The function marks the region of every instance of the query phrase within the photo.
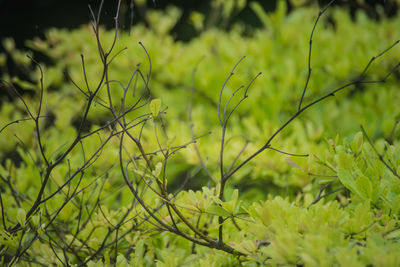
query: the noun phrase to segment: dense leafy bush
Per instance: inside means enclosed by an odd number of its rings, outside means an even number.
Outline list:
[[[1,103],[0,173],[1,183],[1,259],[3,264],[117,266],[255,266],[259,265],[356,266],[396,266],[400,264],[399,226],[400,204],[400,151],[398,121],[400,113],[398,87],[399,48],[394,41],[398,38],[400,17],[374,22],[360,12],[353,21],[344,10],[330,9],[315,21],[317,10],[310,8],[300,8],[287,15],[285,1],[280,1],[276,12],[268,15],[256,3],[251,6],[265,27],[248,35],[239,24],[227,33],[212,27],[187,43],[178,42],[169,34],[181,12],[173,6],[164,12],[148,12],[150,28],[138,25],[129,33],[105,30],[99,26],[100,11],[92,25],[71,31],[53,29],[46,33],[46,38],[28,41],[26,45],[47,61],[40,64],[15,48],[11,38],[3,42],[7,53],[0,56],[3,75],[2,87],[10,92],[14,100]],[[18,66],[16,75],[6,70],[10,61]],[[311,54],[309,61],[310,32],[315,26]]]

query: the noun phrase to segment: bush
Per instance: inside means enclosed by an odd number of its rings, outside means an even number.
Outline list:
[[[20,69],[15,76],[3,69],[2,87],[10,91],[14,100],[1,105],[2,128],[0,177],[1,181],[1,260],[4,265],[76,265],[161,266],[308,265],[399,266],[400,160],[397,81],[400,52],[395,41],[399,18],[374,22],[359,12],[354,21],[341,9],[323,9],[315,20],[316,10],[301,7],[288,15],[282,0],[276,12],[268,15],[255,3],[252,8],[266,27],[247,37],[240,24],[227,33],[212,27],[188,43],[176,42],[169,33],[180,14],[179,10],[170,7],[165,14],[149,12],[151,29],[138,24],[130,35],[119,30],[107,31],[99,25],[101,11],[94,17],[93,24],[74,31],[50,30],[44,40],[36,39],[27,42],[28,46],[48,61],[40,63],[14,48],[11,38],[3,42],[8,54],[0,56],[3,67],[11,60]]]

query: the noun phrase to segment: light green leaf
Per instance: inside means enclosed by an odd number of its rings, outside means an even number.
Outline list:
[[[203,30],[204,26],[204,18],[205,18],[203,14],[195,11],[191,13],[189,18],[190,20],[190,21],[195,28],[195,29],[199,31]]]
[[[400,208],[400,195],[398,195],[393,199],[392,204],[392,211],[395,215],[396,214],[399,212]]]
[[[241,10],[246,6],[247,0],[238,0],[237,2],[237,6],[238,10]]]
[[[153,175],[158,178],[160,176],[163,164],[161,163],[163,162],[158,162],[155,167],[155,168],[152,172]]]
[[[17,214],[16,218],[19,224],[23,227],[25,227],[26,219],[26,213],[24,209],[23,208],[19,208],[17,212]]]
[[[353,152],[358,153],[360,152],[362,147],[363,141],[363,136],[362,132],[359,132],[354,136],[353,140],[350,145]]]
[[[227,211],[221,207],[217,205],[210,205],[206,210],[206,212],[215,215],[219,216],[228,217],[232,215]]]
[[[37,215],[32,216],[31,219],[32,222],[35,227],[39,227],[40,219],[40,215],[37,214]]]
[[[335,158],[339,169],[340,168],[350,171],[352,166],[352,161],[353,163],[354,159],[351,155],[348,154],[344,151],[340,149],[340,146],[337,146],[337,150],[338,152]]]
[[[372,185],[370,181],[367,177],[363,176],[359,176],[356,180],[355,184],[358,191],[361,195],[361,197],[362,197],[367,200],[371,198],[372,190]]]
[[[117,264],[115,265],[120,266],[129,266],[129,265],[125,257],[123,256],[125,255],[119,254],[117,257]]]
[[[3,46],[7,52],[12,52],[15,48],[15,42],[13,38],[5,38],[2,43],[3,45]]]
[[[347,170],[342,168],[338,168],[337,173],[339,179],[342,184],[348,189],[354,193],[357,191],[354,179],[350,172]]]
[[[230,202],[223,202],[222,204],[222,208],[226,211],[231,215],[233,214],[233,211],[234,207],[232,201],[228,201]]]
[[[149,105],[150,111],[152,114],[154,118],[158,116],[161,106],[161,99],[157,98],[151,101]]]
[[[218,204],[222,205],[223,201],[220,200],[216,195],[216,193],[215,195],[213,190],[212,192],[209,188],[205,187],[202,187],[202,189],[205,195],[208,197],[214,202]]]
[[[112,265],[110,264],[111,260],[110,262],[110,256],[107,250],[103,255],[105,265],[108,266]]]
[[[239,212],[240,206],[241,201],[238,201],[239,194],[239,190],[238,189],[234,189],[233,193],[232,191],[231,200],[229,201],[230,205],[230,209],[226,209],[226,208],[224,205],[223,207],[230,212],[230,213],[235,214]]]
[[[231,201],[232,201],[235,206],[236,204],[238,199],[239,191],[238,189],[234,189],[234,190],[231,197]]]
[[[17,77],[13,77],[12,82],[25,89],[26,90],[33,90],[37,89],[37,86],[36,85],[29,82],[23,80]]]
[[[256,15],[260,20],[264,26],[265,27],[267,27],[271,25],[271,21],[267,14],[260,4],[258,2],[252,1],[254,2],[250,2],[250,6],[252,10],[256,13]]]
[[[139,257],[137,258],[142,258],[144,255],[145,249],[144,245],[144,241],[142,239],[140,240],[136,243],[135,252],[135,256]]]
[[[387,235],[386,238],[391,239],[396,239],[400,238],[400,230],[396,230],[392,232]]]

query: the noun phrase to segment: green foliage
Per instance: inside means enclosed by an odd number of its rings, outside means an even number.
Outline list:
[[[268,14],[254,1],[250,5],[265,27],[248,36],[238,24],[228,32],[204,27],[204,17],[192,13],[191,20],[201,34],[187,43],[178,42],[169,34],[182,12],[172,6],[164,12],[153,11],[147,12],[150,29],[141,24],[134,27],[131,35],[121,32],[108,60],[99,55],[96,36],[88,25],[72,31],[56,29],[49,30],[44,38],[27,41],[28,47],[49,57],[49,64],[41,63],[44,74],[43,101],[39,127],[32,120],[20,120],[39,113],[38,100],[41,74],[24,52],[16,49],[12,39],[3,40],[8,57],[0,54],[0,66],[10,59],[27,74],[26,79],[3,74],[4,87],[14,84],[20,91],[25,103],[17,99],[0,105],[1,126],[15,122],[2,130],[0,141],[1,227],[0,254],[3,265],[15,261],[22,266],[32,264],[56,265],[68,261],[70,265],[105,266],[271,266],[285,265],[328,266],[400,266],[400,145],[397,125],[400,112],[397,80],[391,76],[385,84],[373,85],[360,84],[312,108],[293,121],[270,145],[274,148],[295,153],[310,153],[309,157],[293,157],[268,150],[258,155],[229,178],[225,188],[222,173],[228,173],[257,151],[276,130],[295,113],[307,73],[307,47],[317,11],[310,8],[300,8],[288,14],[285,1],[280,1],[276,12]],[[329,17],[322,17],[313,40],[312,66],[313,72],[304,100],[305,105],[357,77],[371,58],[390,46],[398,35],[399,17],[375,22],[362,13],[357,13],[353,21],[344,10],[331,9]],[[368,80],[381,80],[398,62],[400,48],[395,47],[366,73]],[[244,54],[246,58],[240,63],[221,94],[221,101],[228,113],[235,108],[227,126],[222,160],[221,153],[221,129],[217,109],[220,90],[233,67]],[[242,8],[246,1],[230,1],[226,6],[215,0],[215,8],[221,7],[223,20]],[[99,27],[97,36],[105,51],[112,46],[115,33]],[[264,73],[244,93],[233,93],[244,84],[245,88],[260,70]],[[42,188],[43,194],[37,207],[31,211]],[[225,246],[215,241],[222,236]],[[235,106],[243,97],[243,105]],[[134,45],[138,40],[145,46]]]
[[[181,136],[175,141],[191,139],[187,124],[173,119],[186,117],[186,88],[190,86],[191,72],[199,60],[205,56],[199,65],[194,83],[195,91],[193,114],[195,133],[200,135],[210,130],[214,133],[218,133],[215,104],[219,89],[231,67],[243,55],[247,56],[223,94],[226,100],[233,91],[251,78],[253,74],[263,69],[264,73],[249,90],[250,97],[239,107],[231,120],[233,124],[227,138],[231,139],[226,157],[229,161],[236,156],[236,150],[246,142],[237,135],[247,136],[253,143],[249,145],[247,155],[256,150],[260,143],[293,112],[292,103],[298,99],[305,77],[308,36],[314,20],[315,12],[308,9],[300,9],[286,17],[279,14],[285,11],[270,15],[265,14],[269,19],[265,29],[257,31],[252,38],[243,37],[239,27],[227,33],[212,29],[204,33],[187,44],[176,42],[166,33],[154,33],[141,26],[136,27],[131,35],[121,34],[115,51],[128,47],[114,62],[114,67],[109,69],[111,78],[126,83],[131,75],[131,69],[146,58],[140,46],[131,45],[133,41],[140,40],[146,47],[152,60],[152,70],[151,89],[154,96],[162,99],[163,103],[170,108],[167,116],[171,118],[171,136]],[[371,57],[389,45],[395,37],[398,20],[387,20],[377,23],[368,20],[363,13],[357,14],[356,22],[352,22],[344,11],[332,10],[335,28],[320,24],[314,41],[313,66],[313,76],[305,100],[312,99],[343,81],[352,79]],[[396,115],[400,113],[395,101],[400,101],[397,89],[391,82],[376,89],[371,85],[366,93],[358,95],[355,89],[349,99],[332,100],[303,115],[301,123],[295,123],[284,132],[285,139],[276,141],[281,150],[314,151],[321,150],[322,133],[328,137],[335,136],[338,128],[344,137],[354,132],[361,122],[372,133],[387,132]],[[96,80],[101,66],[97,63],[96,44],[89,27],[67,33],[63,30],[52,30],[47,33],[47,41],[36,40],[29,45],[54,59],[55,65],[46,69],[47,84],[60,90],[54,93],[57,97],[50,96],[49,99],[58,99],[49,103],[56,114],[56,123],[61,127],[69,126],[71,118],[77,117],[85,100],[64,80],[52,77],[53,72],[59,75],[66,68],[73,79],[81,88],[85,88],[79,52],[84,55],[89,83]],[[289,185],[299,187],[309,183],[292,174],[283,156],[266,153],[252,161],[253,165],[243,169],[237,176],[237,180],[250,173],[251,180],[257,180],[261,177],[266,177],[265,181],[281,187],[285,182],[282,176],[288,176]],[[218,172],[217,166],[219,145],[214,134],[199,140],[201,155],[207,155],[208,164],[213,172]],[[395,49],[380,63],[381,67],[372,69],[368,74],[370,78],[382,76],[393,64],[393,59],[398,57],[399,49]],[[96,124],[107,119],[106,110],[94,107],[88,116]],[[188,163],[195,165],[199,163],[193,150],[189,148],[183,151]],[[113,32],[101,32],[102,39],[108,46]],[[106,99],[106,91],[100,91],[100,97]],[[112,91],[114,97],[119,97],[116,89]],[[147,65],[144,61],[141,66],[146,70]],[[66,93],[71,101],[65,100]],[[371,110],[363,108],[372,105]],[[270,168],[264,168],[266,161]]]

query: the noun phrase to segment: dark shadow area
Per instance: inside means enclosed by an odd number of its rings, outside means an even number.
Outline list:
[[[18,48],[22,48],[24,44],[24,40],[30,39],[36,36],[42,37],[46,29],[54,27],[71,29],[90,22],[91,18],[91,14],[89,8],[89,4],[96,14],[101,0],[71,0],[67,1],[49,0],[0,0],[0,23],[1,27],[0,36],[0,40],[6,37],[14,37]],[[145,14],[148,9],[165,9],[168,5],[173,5],[182,9],[183,13],[181,18],[174,29],[172,34],[179,40],[188,41],[197,34],[188,22],[188,17],[192,11],[197,11],[207,15],[210,13],[212,1],[208,0],[199,1],[193,0],[160,1],[158,0],[147,0],[147,4],[141,7],[135,6],[131,0],[123,0],[121,8],[121,27],[127,30],[133,25],[139,23],[146,23],[145,18]],[[399,6],[394,0],[365,0],[361,5],[360,1],[352,0],[348,1],[338,0],[335,4],[348,8],[350,13],[354,15],[356,11],[361,9],[366,11],[369,16],[378,19],[381,15],[393,16],[397,14]],[[261,25],[259,21],[251,9],[249,3],[254,1],[247,1],[245,8],[236,14],[235,13],[228,23],[240,22],[251,27],[260,27]],[[109,28],[113,27],[117,1],[105,0],[103,8],[102,22]],[[265,1],[259,0],[258,1],[266,11],[273,11],[276,6],[276,0]],[[287,0],[289,11],[294,8],[291,1]],[[330,1],[324,0],[318,2],[323,5]],[[305,1],[307,5],[315,3],[315,1]],[[229,24],[223,27],[229,29]]]

